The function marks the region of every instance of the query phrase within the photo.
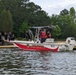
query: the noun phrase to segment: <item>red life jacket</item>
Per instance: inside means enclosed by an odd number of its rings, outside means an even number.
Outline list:
[[[47,38],[46,32],[44,31],[42,31],[41,36],[41,38]]]

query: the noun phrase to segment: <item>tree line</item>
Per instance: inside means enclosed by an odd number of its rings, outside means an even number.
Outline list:
[[[62,11],[61,10],[59,15],[53,15],[51,16],[51,24],[56,25],[57,26],[57,29],[53,31],[55,31],[54,33],[56,32],[56,30],[60,33],[57,35],[55,34],[59,38],[60,37],[60,38],[67,38],[67,37],[72,37],[73,36],[73,37],[76,37],[76,13],[74,7],[71,7],[70,10],[64,9]],[[58,30],[59,29],[59,31]],[[58,26],[57,25],[58,25]],[[59,28],[58,28],[59,27]]]
[[[0,31],[6,32],[10,32],[10,31],[14,33],[17,36],[15,37],[19,37],[21,34],[25,34],[28,29],[33,26],[41,26],[54,25],[55,27],[56,28],[52,29],[52,33],[51,31],[53,37],[58,38],[65,38],[69,36],[72,36],[76,37],[75,32],[76,34],[76,15],[75,17],[76,13],[74,7],[71,7],[70,10],[64,9],[62,11],[61,10],[59,15],[52,14],[52,16],[49,16],[47,12],[43,10],[42,9],[39,5],[37,5],[33,2],[28,1],[30,0],[0,0]]]

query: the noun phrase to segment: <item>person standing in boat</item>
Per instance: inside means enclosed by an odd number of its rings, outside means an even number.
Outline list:
[[[47,37],[45,29],[42,29],[41,36],[40,34],[41,39],[41,43],[45,42],[45,41]]]
[[[41,29],[39,32],[39,39],[41,42],[41,37],[42,31]]]
[[[25,37],[28,42],[30,39],[30,37],[28,31],[26,31]]]

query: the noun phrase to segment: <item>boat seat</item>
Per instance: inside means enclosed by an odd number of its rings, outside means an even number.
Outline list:
[[[45,43],[53,43],[54,41],[54,39],[52,38],[47,38],[45,41]]]

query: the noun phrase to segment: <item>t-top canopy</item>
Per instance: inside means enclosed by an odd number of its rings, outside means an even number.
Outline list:
[[[56,27],[53,25],[49,26],[34,26],[29,28],[39,29],[46,28],[51,28],[51,29]]]

